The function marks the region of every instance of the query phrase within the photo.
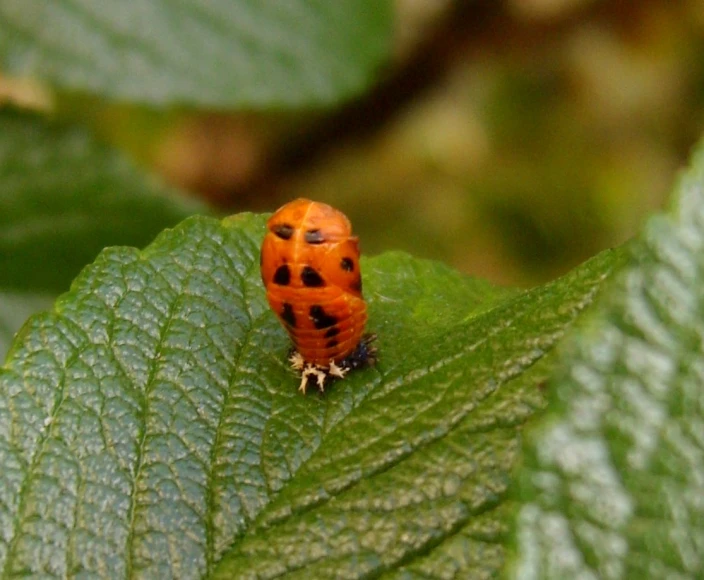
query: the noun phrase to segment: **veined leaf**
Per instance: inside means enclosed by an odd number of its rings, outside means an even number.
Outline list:
[[[533,291],[502,291],[438,265],[395,253],[362,260],[371,330],[379,334],[380,363],[374,368],[355,372],[322,395],[299,395],[297,378],[287,363],[288,339],[267,306],[259,275],[258,254],[266,218],[243,214],[222,222],[194,217],[161,235],[143,251],[126,248],[107,249],[80,275],[52,312],[33,317],[15,340],[0,378],[0,569],[6,577],[20,574],[93,575],[105,577],[271,577],[284,573],[301,577],[360,576],[390,573],[475,576],[496,574],[504,562],[504,542],[512,511],[505,498],[509,475],[519,451],[519,433],[526,420],[543,405],[542,385],[551,369],[551,351],[567,327],[592,300],[620,254],[608,251],[566,277]]]
[[[102,0],[83,2],[32,0],[4,0],[0,4],[0,61],[2,68],[18,75],[42,78],[64,89],[97,94],[113,100],[125,100],[158,105],[184,104],[209,107],[278,108],[331,104],[361,91],[390,52],[392,9],[388,0],[286,0],[208,0],[125,2]]]
[[[516,578],[700,578],[704,573],[704,360],[702,344],[704,333],[704,149],[700,147],[688,171],[679,182],[672,213],[652,219],[633,249],[629,263],[597,309],[571,341],[556,377],[550,410],[530,437],[525,468],[520,477],[521,508],[517,531],[518,556],[513,569]]]

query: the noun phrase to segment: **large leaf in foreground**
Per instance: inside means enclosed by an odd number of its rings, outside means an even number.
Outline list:
[[[204,106],[262,108],[320,105],[332,103],[362,90],[388,55],[392,30],[392,9],[389,0],[254,0],[204,0],[129,2],[102,0],[83,2],[32,0],[3,0],[0,4],[0,67],[15,74],[44,79],[66,89],[98,94],[108,98],[164,105],[177,103]]]
[[[144,251],[122,248],[105,250],[58,302],[54,312],[32,318],[15,341],[0,380],[0,566],[6,576],[29,573],[192,578],[215,572],[225,576],[269,576],[298,570],[303,577],[374,574],[399,569],[429,574],[495,574],[504,561],[503,541],[512,513],[504,500],[522,423],[542,404],[541,386],[550,369],[550,351],[565,329],[591,301],[619,253],[605,253],[558,282],[527,292],[500,291],[435,264],[396,253],[362,261],[370,306],[370,329],[379,334],[380,362],[376,368],[354,373],[322,395],[300,396],[296,377],[286,364],[288,339],[267,307],[258,271],[258,249],[265,218],[242,215],[222,222],[196,217],[163,234]]]
[[[653,218],[633,250],[632,258],[596,312],[571,343],[557,377],[551,409],[531,438],[520,489],[523,502],[516,536],[519,552],[514,571],[516,578],[701,578],[704,574],[704,321],[704,148],[693,159],[693,168],[678,182],[676,205],[669,215]]]
[[[0,287],[50,292],[65,291],[80,269],[92,261],[105,246],[124,244],[144,246],[166,227],[172,226],[203,207],[147,177],[117,152],[96,142],[89,134],[80,128],[50,123],[38,116],[0,109]]]

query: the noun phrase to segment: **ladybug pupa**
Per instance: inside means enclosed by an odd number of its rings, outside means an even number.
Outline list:
[[[269,218],[261,252],[261,273],[269,304],[293,342],[294,350],[289,360],[294,368],[301,373],[300,389],[304,394],[309,381],[314,382],[322,392],[327,382],[335,378],[343,378],[350,370],[375,364],[376,350],[371,344],[375,337],[364,333],[367,320],[367,309],[362,292],[362,280],[360,271],[358,238],[353,236],[350,222],[343,213],[326,204],[303,199],[297,199],[282,206]]]

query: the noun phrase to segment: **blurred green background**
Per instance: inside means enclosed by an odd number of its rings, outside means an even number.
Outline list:
[[[368,255],[395,248],[448,263],[462,271],[503,284],[531,285],[555,277],[604,248],[615,246],[632,236],[649,213],[662,206],[674,178],[704,126],[704,2],[655,0],[616,2],[589,0],[534,0],[490,1],[396,0],[395,54],[369,92],[335,109],[280,113],[158,112],[134,106],[108,105],[86,97],[53,97],[38,86],[11,79],[0,80],[0,99],[53,109],[58,116],[88,121],[95,131],[194,196],[208,201],[220,215],[246,210],[271,211],[293,197],[304,196],[332,203],[349,215]]]

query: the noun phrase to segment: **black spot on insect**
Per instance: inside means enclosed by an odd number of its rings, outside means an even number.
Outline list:
[[[290,281],[290,270],[288,266],[284,264],[278,267],[274,275],[273,280],[274,283],[281,286],[285,286],[289,285]]]
[[[347,257],[342,258],[342,259],[340,263],[340,267],[344,270],[348,272],[350,272],[354,271],[354,262],[351,258]]]
[[[326,348],[333,348],[339,345],[338,341],[334,339],[331,340],[329,340],[326,344]]]
[[[294,231],[294,227],[289,224],[279,224],[274,226],[273,226],[272,230],[275,235],[280,238],[284,240],[289,240],[292,236]]]
[[[340,331],[338,327],[333,326],[324,333],[325,338],[331,338],[338,335]]]
[[[291,303],[284,303],[281,315],[282,320],[286,323],[291,327],[296,328],[296,319]]]
[[[322,233],[319,229],[313,229],[305,231],[304,238],[307,243],[315,245],[321,244],[325,241],[324,237]]]
[[[321,287],[325,285],[325,282],[315,269],[309,266],[305,266],[301,273],[301,279],[305,287]]]
[[[350,288],[353,290],[361,293],[362,291],[362,281],[361,276],[359,276],[350,284]]]
[[[316,329],[324,329],[335,325],[339,321],[336,317],[328,315],[320,305],[312,305],[309,310],[309,315]]]

